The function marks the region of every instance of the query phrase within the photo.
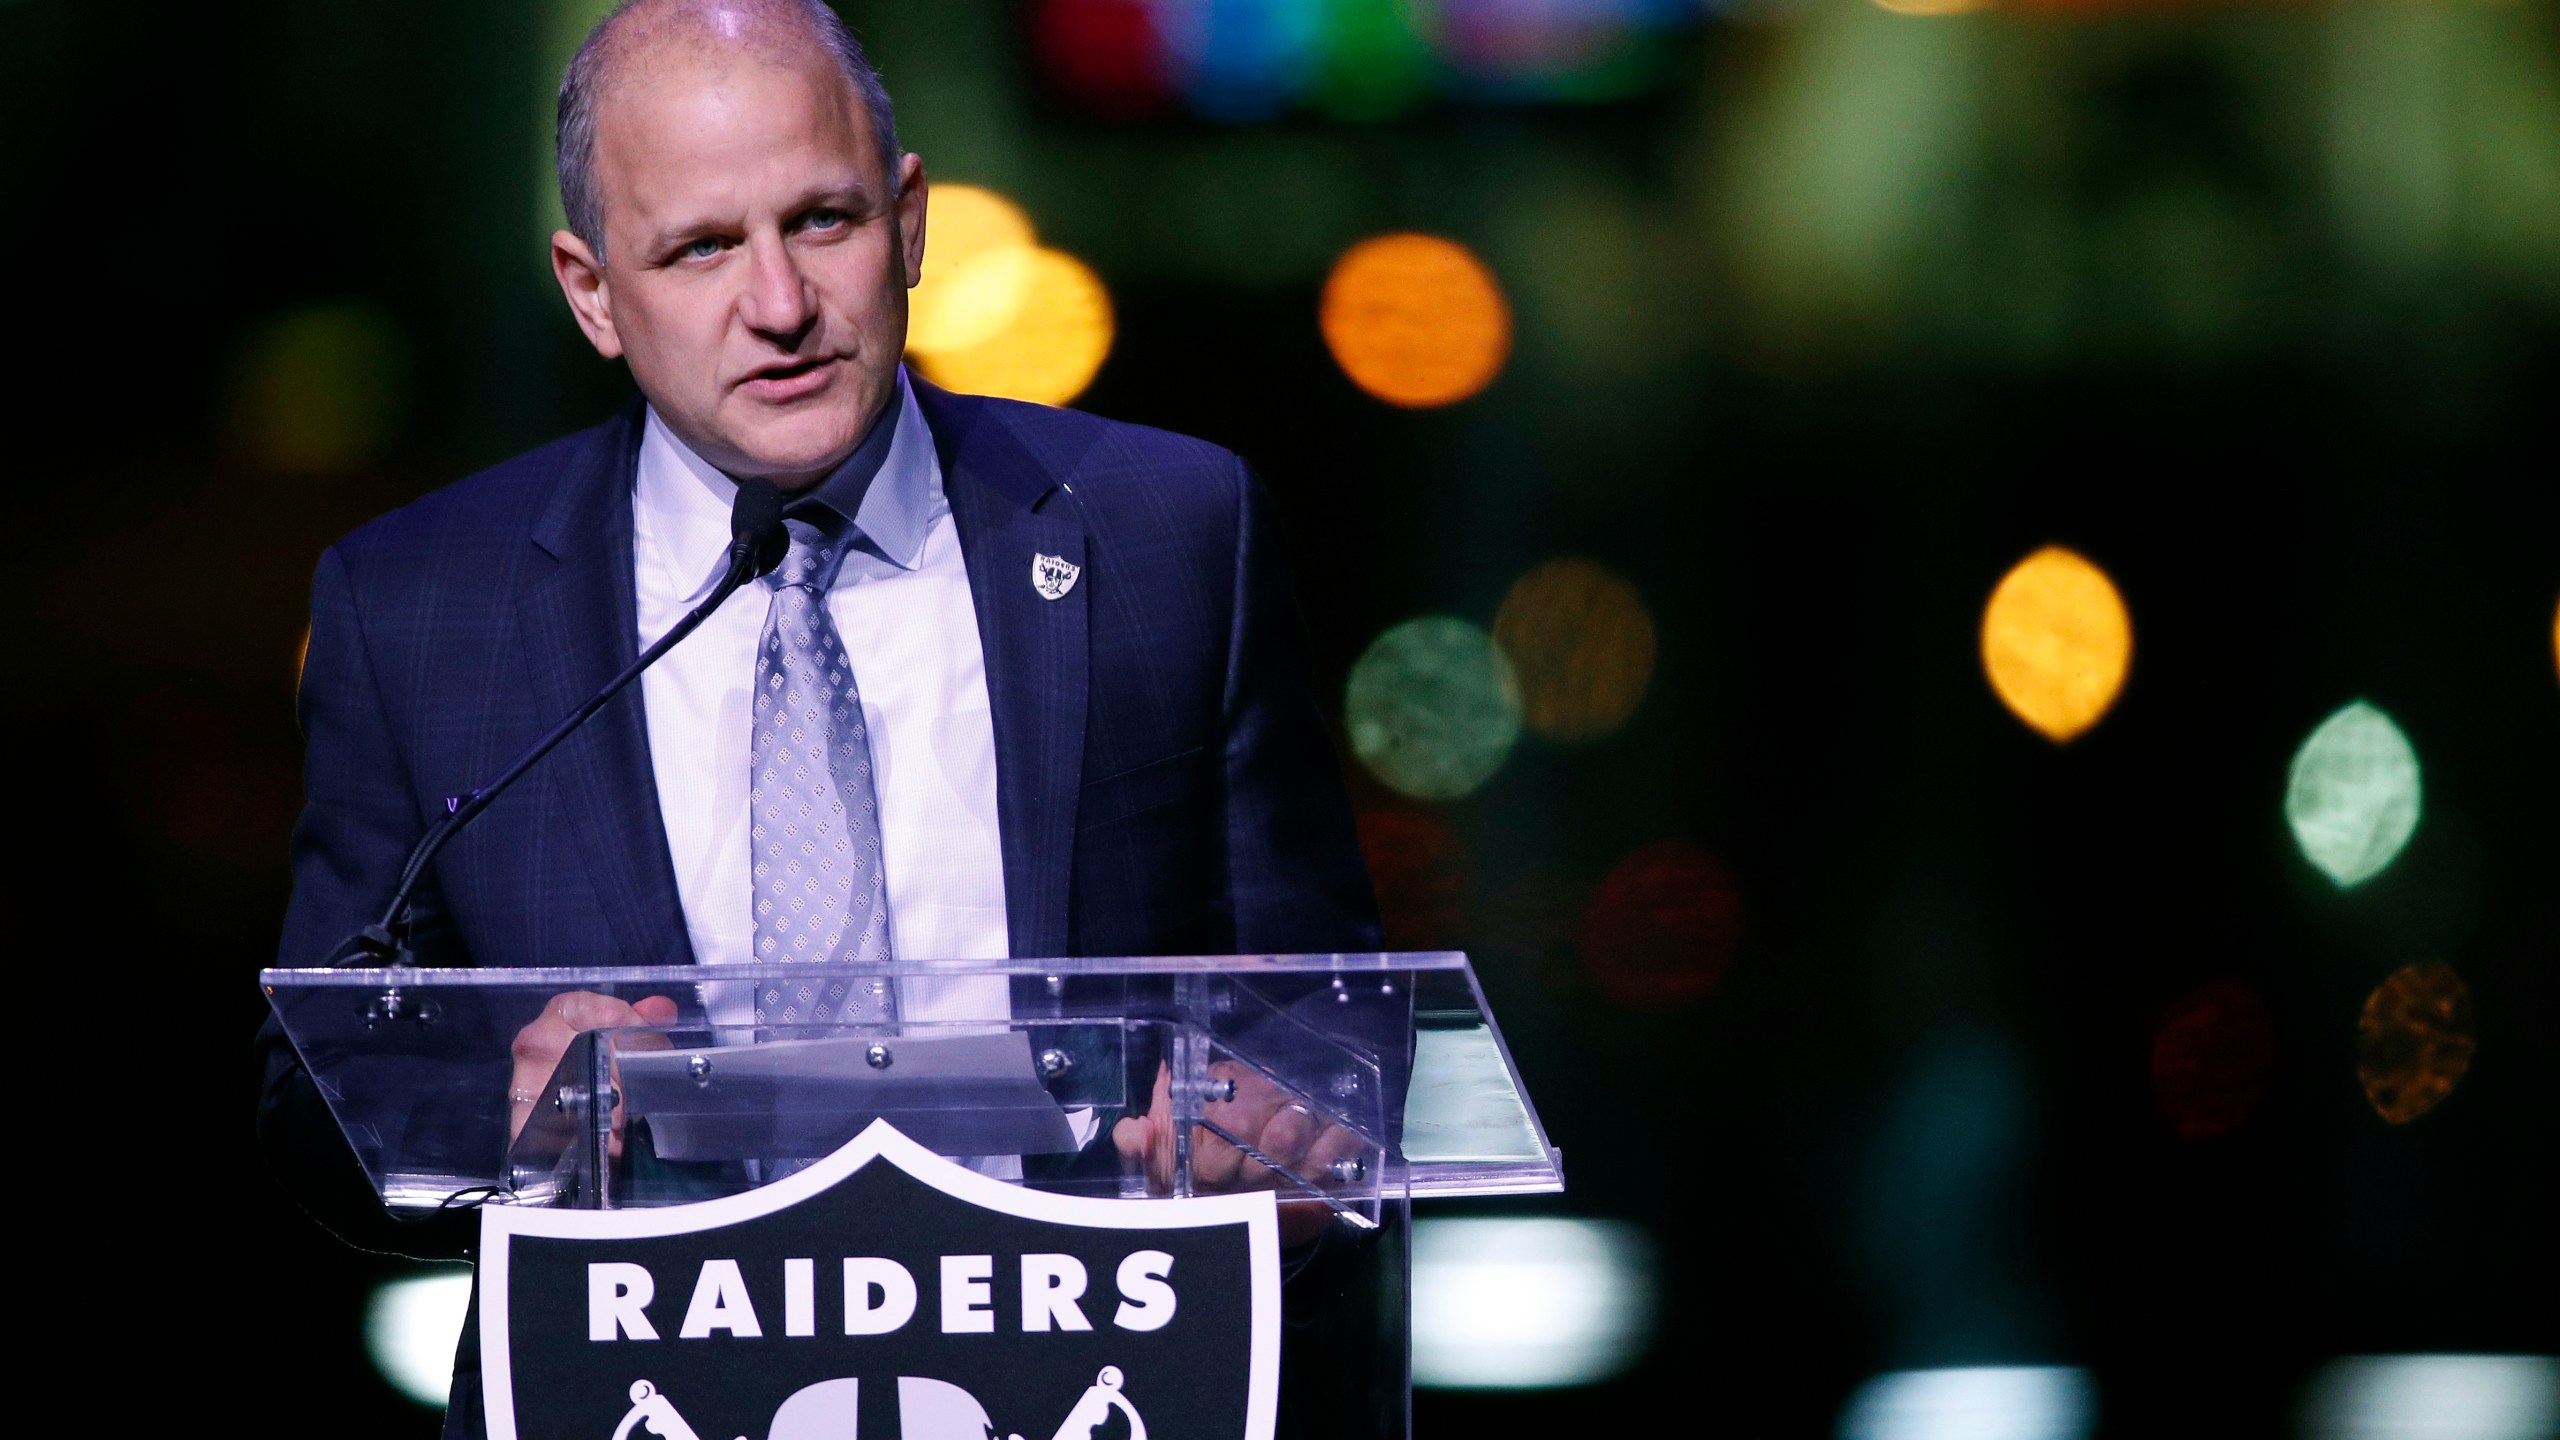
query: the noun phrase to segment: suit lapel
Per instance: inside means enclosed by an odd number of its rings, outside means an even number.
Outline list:
[[[546,723],[579,705],[637,655],[631,488],[643,413],[635,403],[599,444],[582,447],[565,466],[531,537],[550,565],[538,558],[517,609],[534,691]],[[693,960],[659,807],[639,685],[636,681],[548,758],[580,855],[626,964],[690,964]]]
[[[997,760],[999,821],[1011,952],[1023,958],[1066,954],[1070,943],[1069,891],[1087,709],[1089,596],[1096,578],[1087,572],[1086,535],[1070,496],[1003,426],[998,408],[916,381],[916,394],[934,438],[969,580],[984,657]],[[1035,583],[1035,565],[1043,556],[1076,568],[1074,582],[1052,600]]]

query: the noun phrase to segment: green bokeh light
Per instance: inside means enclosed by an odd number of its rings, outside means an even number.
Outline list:
[[[1434,61],[1421,29],[1425,20],[1414,0],[1328,0],[1320,58],[1309,97],[1316,109],[1337,120],[1384,121],[1407,114],[1423,101],[1432,82]]]
[[[1354,753],[1383,783],[1408,796],[1428,800],[1454,800],[1479,788],[1501,768],[1519,737],[1522,722],[1518,683],[1510,663],[1483,629],[1452,617],[1422,617],[1394,626],[1374,640],[1352,668],[1346,688],[1345,721]]]
[[[2417,757],[2407,738],[2386,713],[2359,700],[2333,713],[2305,740],[2292,761],[2285,805],[2286,819],[2304,856],[2342,888],[2357,886],[2388,867],[2411,839],[2421,815],[2421,783]]]

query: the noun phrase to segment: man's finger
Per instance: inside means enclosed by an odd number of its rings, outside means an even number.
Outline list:
[[[1294,1102],[1280,1108],[1263,1127],[1257,1148],[1277,1162],[1294,1170],[1299,1169],[1309,1147],[1323,1127],[1311,1111],[1302,1105]]]
[[[555,996],[549,1009],[573,1032],[581,1033],[592,1029],[652,1023],[644,1019],[636,1007],[617,998],[593,992],[579,991]]]
[[[520,1030],[513,1047],[519,1063],[555,1062],[577,1035],[598,1028],[670,1024],[676,1017],[676,1003],[664,996],[647,997],[636,1006],[595,992],[569,992],[553,996],[540,1016]]]
[[[666,996],[651,996],[636,1002],[633,1007],[636,1024],[642,1026],[667,1026],[674,1024],[678,1014],[676,1003]],[[673,1039],[666,1034],[655,1030],[644,1029],[621,1038],[618,1048],[629,1051],[663,1051],[673,1048]]]
[[[1367,1147],[1355,1133],[1341,1127],[1328,1126],[1308,1148],[1305,1159],[1305,1171],[1316,1185],[1329,1189],[1338,1189],[1350,1183],[1349,1178],[1335,1175],[1332,1167],[1339,1161],[1361,1159]]]
[[[1160,1063],[1148,1109],[1122,1118],[1114,1127],[1114,1141],[1124,1160],[1136,1161],[1144,1172],[1149,1193],[1162,1195],[1171,1192],[1172,1146],[1168,1117],[1170,1102],[1169,1068]]]
[[[1252,1162],[1236,1147],[1203,1127],[1194,1127],[1192,1134],[1192,1172],[1195,1188],[1213,1192],[1256,1188],[1251,1178],[1252,1172],[1268,1173]]]

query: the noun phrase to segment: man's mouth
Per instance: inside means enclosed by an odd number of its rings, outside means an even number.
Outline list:
[[[809,391],[824,383],[825,372],[831,361],[828,357],[813,357],[786,361],[761,367],[750,373],[742,387],[763,398],[789,398]]]

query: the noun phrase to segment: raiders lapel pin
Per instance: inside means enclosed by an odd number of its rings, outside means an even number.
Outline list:
[[[1034,589],[1045,600],[1055,601],[1065,596],[1074,586],[1080,575],[1081,567],[1059,556],[1035,553],[1031,568],[1031,578]]]

